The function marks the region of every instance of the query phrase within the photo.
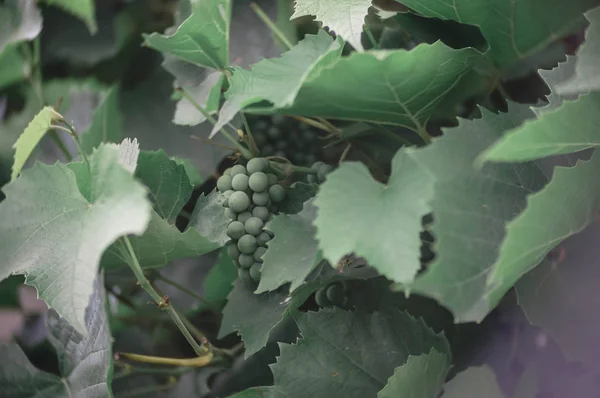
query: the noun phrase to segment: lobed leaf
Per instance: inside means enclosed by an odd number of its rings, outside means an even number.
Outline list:
[[[444,393],[441,398],[462,398],[470,396],[476,397],[497,398],[506,398],[500,389],[495,375],[492,369],[488,366],[481,366],[479,367],[470,367],[460,373],[450,381],[444,385]]]
[[[103,101],[94,112],[92,123],[88,129],[81,136],[81,145],[83,150],[88,153],[91,153],[93,149],[98,147],[103,143],[115,143],[122,140],[124,133],[124,120],[122,112],[120,111],[119,90],[119,86],[114,86],[108,90]]]
[[[41,0],[48,4],[58,7],[84,21],[88,28],[91,34],[95,34],[98,30],[96,22],[95,11],[95,4],[94,0]]]

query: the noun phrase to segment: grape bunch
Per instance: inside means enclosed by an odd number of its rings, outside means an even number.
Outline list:
[[[315,300],[318,306],[322,308],[333,307],[339,307],[343,308],[347,302],[346,289],[345,285],[341,282],[334,282],[316,291]]]
[[[271,219],[273,213],[277,212],[276,204],[281,202],[285,197],[285,190],[278,182],[277,176],[269,171],[269,162],[263,158],[254,158],[249,160],[246,166],[236,165],[226,170],[217,181],[217,190],[225,195],[224,207],[226,216],[231,220],[227,227],[227,234],[230,240],[227,245],[227,251],[238,267],[238,275],[241,280],[258,282],[260,279],[262,263],[262,257],[266,251],[267,244],[273,237],[272,232],[264,229],[264,225]]]
[[[316,174],[307,174],[307,181],[312,184],[319,184],[324,182],[326,178],[327,174],[333,171],[333,166],[327,164],[321,161],[318,161],[312,164],[311,168],[317,172]]]
[[[284,157],[290,160],[293,164],[300,165],[309,165],[322,157],[323,149],[323,144],[319,137],[319,132],[314,128],[304,123],[278,115],[257,117],[249,120],[250,129],[261,154],[265,156],[275,156]]]

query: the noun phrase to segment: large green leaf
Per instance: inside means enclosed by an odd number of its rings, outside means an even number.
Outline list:
[[[95,16],[95,4],[94,0],[41,0],[50,5],[60,8],[84,21],[87,26],[90,33],[95,34],[97,30],[97,26]]]
[[[346,40],[356,49],[360,51],[363,50],[361,39],[363,28],[368,11],[371,6],[371,0],[295,0],[295,11],[291,18],[296,18],[304,16],[315,16],[315,19]]]
[[[395,369],[394,374],[388,381],[387,385],[377,394],[377,398],[438,398],[448,372],[450,365],[449,357],[447,353],[442,353],[432,349],[428,354],[414,355],[409,356],[406,363]]]
[[[229,31],[229,26],[231,18],[231,0],[207,0],[194,2],[192,6],[192,13],[177,29],[172,35],[163,35],[156,33],[144,36],[146,45],[164,53],[172,55],[190,63],[209,68],[222,69],[228,65]]]
[[[208,195],[202,194],[198,199],[194,208],[194,211],[190,220],[190,226],[199,231],[201,235],[208,238],[214,242],[224,245],[230,238],[227,236],[226,229],[231,220],[225,214],[223,204],[225,197],[215,189]]]
[[[517,62],[538,51],[543,49],[557,38],[570,32],[576,24],[581,23],[581,14],[598,4],[598,0],[579,0],[568,3],[561,0],[540,1],[536,0],[439,0],[434,2],[423,0],[403,0],[402,3],[420,14],[427,17],[453,20],[462,23],[478,26],[489,45],[489,56],[500,69],[508,69]]]
[[[408,288],[437,300],[453,312],[457,321],[480,321],[495,306],[487,300],[488,276],[494,271],[494,267],[507,267],[509,263],[511,269],[527,269],[535,264],[530,263],[531,257],[521,258],[522,252],[511,252],[501,259],[508,264],[497,264],[499,246],[507,238],[506,223],[518,216],[527,206],[527,196],[540,190],[547,181],[547,177],[535,163],[509,164],[488,164],[482,169],[473,168],[473,162],[478,155],[492,144],[506,130],[512,128],[533,115],[528,107],[511,104],[507,114],[496,114],[482,109],[482,119],[461,121],[459,127],[446,131],[445,135],[424,149],[410,149],[406,151],[413,160],[424,167],[434,178],[434,197],[429,203],[433,213],[433,222],[430,228],[435,240],[434,248],[436,256],[423,274]],[[411,232],[417,235],[418,229]],[[407,261],[401,261],[403,267]]]
[[[600,114],[598,110],[600,106],[600,92],[585,95],[574,101],[567,101],[561,106],[539,114],[539,119],[528,121],[523,125],[509,132],[500,140],[481,155],[480,161],[513,162],[532,160],[554,155],[571,153],[600,145],[600,133],[597,127],[600,123]]]
[[[396,367],[405,363],[409,356],[427,353],[433,348],[442,353],[449,353],[448,343],[442,334],[435,334],[424,322],[398,310],[393,310],[388,313],[380,313],[368,314],[360,311],[350,312],[335,309],[320,311],[316,313],[302,313],[296,317],[303,338],[293,345],[281,344],[281,355],[272,367],[275,382],[274,387],[280,396],[293,397],[321,396],[335,398],[340,397],[374,397],[387,383],[388,378],[392,376]]]
[[[227,252],[226,248],[222,248],[217,262],[206,276],[203,282],[204,294],[204,299],[211,303],[215,303],[220,304],[224,302],[233,288],[233,284],[237,277],[237,267]]]
[[[48,315],[49,340],[58,354],[60,376],[37,369],[29,360],[17,343],[0,343],[0,356],[4,359],[0,364],[0,395],[4,397],[21,398],[60,398],[69,397],[92,398],[112,398],[111,385],[113,373],[111,347],[112,343],[105,311],[105,297],[103,279],[99,276],[94,284],[93,293],[85,312],[85,323],[88,331],[87,335],[82,335],[65,320],[51,310]]]
[[[236,113],[248,106],[265,100],[271,102],[276,107],[286,107],[290,106],[305,80],[312,74],[315,74],[324,67],[330,65],[338,59],[342,51],[342,47],[339,41],[334,41],[325,31],[319,31],[317,35],[308,35],[298,44],[278,58],[274,59],[265,59],[252,66],[250,70],[235,68],[232,76],[229,80],[230,87],[226,93],[226,101],[220,111],[218,122],[213,129],[211,136],[232,119]]]
[[[586,31],[585,41],[582,45],[577,54],[577,58],[576,75],[567,81],[560,84],[556,90],[560,95],[574,94],[600,90],[600,72],[599,68],[600,60],[599,56],[600,52],[600,7],[589,11],[585,14],[590,23]]]
[[[31,121],[27,127],[19,137],[13,146],[15,150],[14,161],[12,169],[11,180],[15,180],[21,171],[27,160],[51,126],[52,122],[59,120],[62,118],[52,107],[44,107]]]
[[[356,162],[345,163],[327,177],[326,181],[322,184],[315,200],[318,211],[317,217],[314,223],[317,229],[317,238],[324,257],[332,264],[336,264],[345,254],[352,253],[362,257],[381,274],[392,280],[402,282],[411,282],[420,267],[420,241],[419,232],[422,227],[422,217],[432,211],[429,203],[434,193],[434,186],[432,177],[426,169],[404,152],[398,152],[392,162],[392,173],[386,185],[374,180],[364,164]]]
[[[48,165],[36,164],[3,189],[7,199],[0,203],[0,217],[3,221],[0,226],[0,254],[3,259],[0,269],[0,280],[12,274],[25,274],[27,283],[37,288],[39,296],[69,322],[79,333],[85,333],[84,311],[93,289],[93,281],[96,275],[100,258],[105,249],[117,239],[125,234],[142,234],[147,227],[151,210],[149,202],[146,198],[147,191],[134,177],[119,164],[119,149],[114,145],[104,145],[91,155],[89,172],[83,164],[73,164],[80,169],[75,173],[72,168],[62,164]],[[82,192],[81,187],[89,187]]]
[[[0,54],[0,91],[11,85],[25,80],[29,75],[31,73],[30,66],[21,52],[18,45],[8,45]]]
[[[123,137],[124,125],[123,116],[120,109],[119,98],[119,86],[113,86],[106,94],[101,105],[95,110],[92,123],[86,132],[81,135],[81,144],[84,151],[90,152],[101,144],[111,142],[115,143],[121,141]]]
[[[480,367],[470,367],[460,373],[453,379],[444,385],[444,393],[441,398],[456,398],[475,397],[498,398],[506,398],[500,389],[495,375],[492,369],[488,366],[482,366]]]
[[[219,109],[222,87],[225,80],[225,75],[220,71],[204,70],[196,65],[181,60],[167,54],[162,65],[168,71],[176,78],[176,84],[192,97],[195,102],[204,108],[204,110],[210,114],[214,114]],[[194,126],[207,120],[199,110],[187,98],[183,97],[178,101],[173,119],[174,124]]]
[[[4,51],[7,45],[23,41],[32,40],[38,36],[42,28],[42,17],[41,12],[37,9],[35,0],[8,0],[0,3],[0,54]]]
[[[256,293],[261,293],[274,290],[291,281],[289,290],[293,291],[299,287],[316,267],[321,259],[318,249],[318,243],[315,236],[316,229],[313,225],[316,215],[316,208],[311,201],[305,202],[303,210],[299,213],[294,215],[280,214],[267,224],[266,229],[270,230],[276,235],[269,243],[266,253],[262,256],[263,264],[261,271],[261,278]]]
[[[308,77],[297,92],[278,92],[279,96],[288,95],[293,101],[274,103],[274,107],[287,114],[371,122],[398,125],[420,132],[424,132],[428,121],[438,114],[453,114],[455,104],[486,91],[490,81],[489,71],[491,66],[482,54],[471,48],[454,50],[439,41],[431,45],[422,44],[411,50],[383,50],[360,53],[356,52],[347,57],[337,59],[336,63]],[[263,91],[273,91],[275,86],[264,86]],[[265,95],[261,95],[263,99],[274,102]]]

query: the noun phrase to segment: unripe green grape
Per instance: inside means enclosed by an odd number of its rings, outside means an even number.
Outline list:
[[[269,173],[267,174],[269,186],[271,186],[277,184],[278,180],[278,178],[275,174],[271,173]]]
[[[238,221],[233,221],[228,225],[227,230],[227,234],[230,238],[235,240],[241,238],[245,233],[245,231],[244,224]]]
[[[268,192],[257,192],[253,193],[252,198],[253,203],[257,206],[267,206],[269,202],[269,196]]]
[[[276,203],[281,202],[285,197],[285,190],[281,185],[277,184],[272,186],[269,189],[269,195],[272,201]]]
[[[224,175],[217,180],[217,188],[220,192],[224,192],[231,189],[232,187],[232,179],[230,176]]]
[[[322,308],[325,308],[333,306],[332,305],[331,301],[328,299],[327,294],[327,290],[326,288],[322,288],[318,290],[317,291],[315,295],[315,300],[318,306]]]
[[[230,176],[231,178],[231,168],[227,168],[223,173],[223,175]]]
[[[244,211],[248,208],[250,204],[250,200],[245,192],[237,191],[230,196],[228,201],[230,209],[237,213],[240,213]]]
[[[332,283],[326,290],[326,295],[330,302],[335,305],[339,306],[345,304],[346,298],[343,285],[340,283]]]
[[[250,275],[249,270],[242,268],[238,268],[238,278],[245,283],[253,283],[253,280],[251,276]]]
[[[229,190],[228,190],[224,192],[223,191],[223,195],[227,198],[229,198],[235,191],[231,189]]]
[[[269,185],[268,178],[266,174],[261,172],[258,172],[251,175],[248,182],[251,189],[255,192],[264,192],[268,189]]]
[[[256,262],[260,262],[261,263],[263,262],[262,258],[264,254],[265,254],[267,249],[264,247],[258,247],[254,253],[254,255],[253,255]]]
[[[321,161],[318,161],[311,165],[311,169],[312,169],[318,172],[318,171],[325,163]]]
[[[227,244],[227,252],[230,257],[235,260],[236,259],[239,257],[240,253],[236,243],[232,241],[229,241]]]
[[[244,225],[246,233],[251,235],[256,236],[260,234],[264,226],[263,222],[260,218],[256,217],[250,217],[249,219],[245,221]]]
[[[260,206],[258,206],[254,208],[251,215],[260,219],[264,222],[268,221],[269,215],[269,211],[266,207]]]
[[[231,169],[230,175],[232,178],[236,175],[241,174],[247,174],[247,172],[246,168],[242,165],[234,165]]]
[[[237,220],[245,224],[246,221],[252,217],[252,215],[250,212],[246,211],[238,215]]]
[[[238,248],[242,254],[253,254],[257,247],[257,240],[254,236],[249,234],[244,234],[238,241]]]
[[[235,191],[244,191],[248,189],[249,178],[247,175],[243,174],[236,174],[232,179],[231,185],[232,187]]]
[[[307,182],[311,184],[317,184],[318,182],[317,178],[317,174],[308,174],[307,177]]]
[[[261,235],[260,233],[256,239],[256,241],[260,246],[264,246],[271,240],[271,236],[269,236],[266,232],[262,232]]]
[[[329,174],[333,169],[333,167],[329,165],[326,164],[319,168],[319,169],[317,173],[318,180],[321,182],[324,182],[326,178],[327,174]]]
[[[225,212],[225,215],[228,219],[235,220],[237,216],[237,214],[230,208],[226,208],[224,214]]]
[[[262,158],[254,158],[249,160],[246,166],[246,168],[249,174],[253,174],[258,172],[262,172],[267,168],[268,162],[266,159]]]
[[[260,282],[262,264],[258,263],[254,263],[251,267],[249,271],[249,273],[251,277],[255,282]]]
[[[249,268],[255,263],[254,258],[252,255],[244,254],[240,254],[238,257],[238,263],[240,267],[248,269]]]
[[[264,230],[265,233],[270,236],[271,240],[274,236],[274,233],[272,231],[268,230]]]

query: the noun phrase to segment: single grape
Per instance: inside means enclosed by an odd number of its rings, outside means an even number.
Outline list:
[[[233,221],[228,225],[227,230],[227,235],[232,239],[238,239],[242,237],[245,233],[245,231],[244,224],[239,221]]]
[[[223,175],[230,176],[231,178],[231,168],[227,168],[223,173]]]
[[[268,136],[274,139],[278,138],[279,137],[281,132],[279,128],[275,127],[270,127],[267,132]]]
[[[277,184],[278,180],[277,176],[276,175],[272,173],[269,173],[267,174],[269,186]]]
[[[305,159],[305,164],[311,164],[315,162],[317,158],[314,154],[310,153],[311,154],[306,154]]]
[[[240,254],[238,258],[238,262],[240,266],[240,267],[249,269],[254,263],[254,258],[252,255],[244,254]]]
[[[244,211],[248,208],[250,204],[250,200],[245,192],[240,191],[236,191],[230,196],[228,201],[229,205],[229,208],[235,212],[240,213]]]
[[[321,166],[325,165],[325,163],[321,161],[318,161],[311,165],[311,169],[312,169],[318,172]]]
[[[240,253],[236,243],[232,241],[229,241],[227,244],[227,252],[229,256],[233,259],[237,259],[239,257]]]
[[[223,195],[227,198],[229,198],[235,191],[231,189],[229,190],[228,190],[224,192],[223,191]]]
[[[322,166],[318,169],[317,176],[320,182],[324,182],[327,175],[328,174],[333,170],[333,167],[329,165],[326,164]]]
[[[250,212],[246,211],[238,215],[237,220],[245,224],[246,221],[252,217],[252,215]]]
[[[230,208],[226,208],[224,214],[225,212],[225,215],[228,219],[235,220],[237,216],[237,214]]]
[[[242,165],[234,165],[231,169],[231,170],[230,174],[232,178],[236,175],[241,174],[247,174],[247,172],[246,168]]]
[[[254,263],[251,267],[249,271],[249,273],[251,277],[255,282],[259,282],[261,274],[261,272],[262,264],[258,263]]]
[[[269,185],[268,178],[266,174],[262,172],[258,172],[252,174],[249,179],[248,183],[251,189],[255,192],[262,192],[267,191]]]
[[[236,174],[232,179],[231,185],[234,190],[237,191],[244,191],[248,189],[249,183],[249,178],[247,175],[243,174]]]
[[[265,233],[270,236],[271,240],[274,236],[274,233],[272,231],[268,230],[264,230]]]
[[[286,156],[286,154],[284,150],[278,150],[275,152],[275,156],[283,158],[287,157]]]
[[[251,235],[256,236],[260,234],[263,228],[264,224],[263,222],[260,218],[256,217],[250,217],[249,219],[245,221],[244,225],[246,233]]]
[[[245,283],[253,283],[253,280],[251,276],[250,275],[249,270],[242,268],[238,268],[238,278]]]
[[[245,234],[239,239],[238,244],[238,248],[242,254],[253,254],[257,247],[257,239],[253,236],[249,234]]]
[[[262,158],[254,158],[249,160],[246,166],[246,168],[249,174],[253,174],[258,172],[262,172],[266,169],[268,165],[268,161],[266,159]]]
[[[272,124],[278,125],[280,124],[284,124],[284,123],[286,120],[284,115],[277,114],[271,116],[271,120]]]
[[[326,290],[326,295],[329,300],[333,305],[340,306],[344,304],[346,300],[346,298],[343,285],[340,283],[332,283]]]
[[[277,184],[272,186],[269,189],[269,195],[272,201],[276,203],[281,202],[285,197],[285,190],[281,185]]]
[[[255,261],[263,263],[261,262],[263,262],[262,258],[265,253],[267,249],[263,247],[258,247],[254,253],[254,257]]]
[[[267,206],[269,202],[269,196],[268,192],[257,192],[253,193],[252,198],[253,203],[257,206]]]
[[[328,299],[327,294],[327,288],[323,288],[318,290],[317,291],[315,295],[315,300],[317,304],[319,307],[324,308],[331,307],[332,305],[331,301]]]
[[[232,179],[231,177],[227,175],[222,175],[217,181],[217,188],[220,192],[224,192],[231,189],[232,187]]]
[[[262,206],[256,206],[252,211],[252,216],[256,217],[260,219],[264,222],[268,221],[269,215],[269,211],[266,207]]]
[[[271,236],[269,236],[266,232],[262,232],[261,235],[260,233],[256,239],[256,241],[260,246],[264,246],[271,240]]]
[[[311,184],[316,184],[318,183],[317,176],[316,174],[308,174],[307,177],[307,182]]]

